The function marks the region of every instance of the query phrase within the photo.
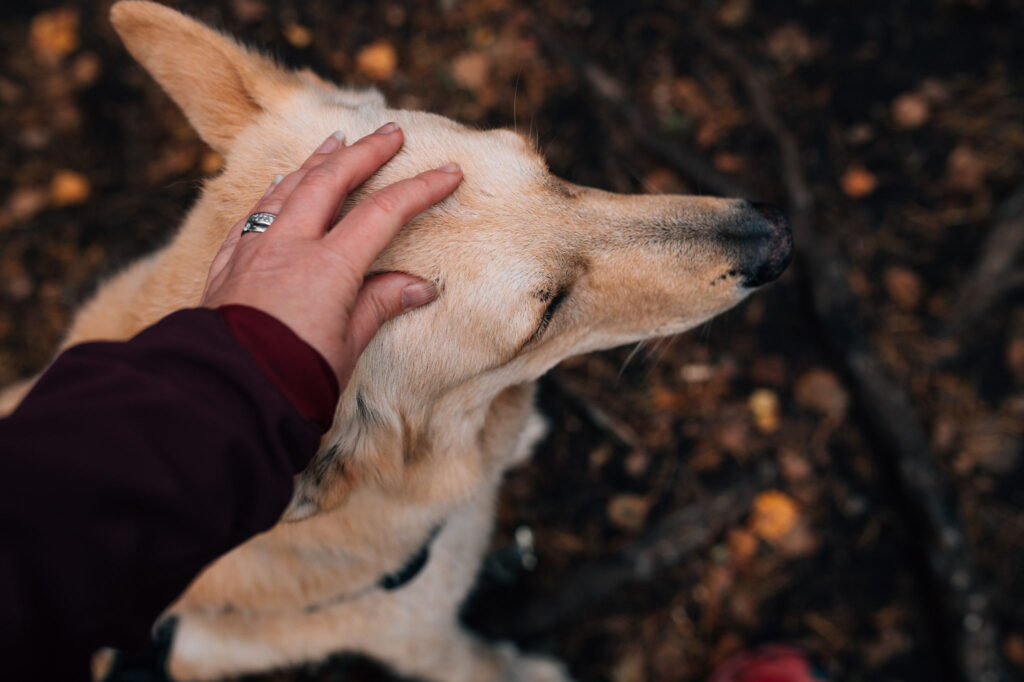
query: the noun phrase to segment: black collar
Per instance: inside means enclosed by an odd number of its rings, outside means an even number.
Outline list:
[[[442,526],[437,524],[431,531],[426,540],[414,554],[397,570],[382,576],[375,584],[382,589],[390,591],[396,590],[404,586],[416,577],[426,565],[429,559],[431,545],[441,530]]]
[[[127,653],[118,651],[114,663],[104,682],[165,682],[169,680],[165,666],[177,625],[177,616],[171,616],[158,625],[148,646],[143,651]],[[392,591],[400,589],[417,577],[429,561],[431,546],[443,527],[440,523],[432,529],[423,544],[396,570],[382,576],[372,585],[354,593],[339,596],[304,607],[305,613],[312,613],[366,595],[377,589]]]

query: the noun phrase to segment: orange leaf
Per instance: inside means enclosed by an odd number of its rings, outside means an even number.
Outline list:
[[[751,531],[766,541],[773,542],[780,540],[792,531],[799,519],[799,512],[796,502],[784,493],[774,490],[761,493],[754,501],[750,523]]]
[[[88,199],[91,193],[91,186],[89,180],[83,175],[74,171],[61,169],[55,174],[51,182],[50,191],[50,197],[53,204],[59,207],[82,203]]]
[[[871,194],[875,189],[877,185],[877,181],[875,175],[862,166],[853,166],[846,170],[841,179],[842,188],[845,194],[853,198],[862,198]]]
[[[376,81],[386,81],[392,77],[397,67],[397,54],[394,47],[388,41],[379,41],[363,48],[356,57],[356,64],[359,71]]]
[[[50,64],[56,64],[61,59],[76,50],[79,44],[78,32],[79,24],[79,13],[77,9],[65,7],[43,12],[35,16],[31,21],[29,41],[33,50],[40,59]]]

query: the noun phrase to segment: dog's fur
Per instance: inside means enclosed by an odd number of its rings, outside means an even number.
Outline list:
[[[109,280],[79,312],[63,345],[95,339],[124,339],[176,309],[197,305],[210,262],[230,226],[250,208],[274,175],[295,168],[330,132],[341,129],[352,141],[393,119],[406,131],[404,149],[349,199],[348,207],[374,189],[450,161],[461,163],[466,178],[454,195],[411,222],[377,261],[373,271],[405,271],[436,282],[441,295],[433,304],[386,323],[364,353],[339,403],[335,421],[312,465],[297,479],[295,497],[282,522],[209,566],[168,611],[179,619],[168,668],[174,678],[204,680],[325,658],[336,651],[358,651],[381,659],[403,674],[437,680],[567,680],[561,664],[479,641],[458,626],[455,609],[471,586],[491,530],[494,501],[504,470],[528,456],[544,425],[533,409],[534,380],[567,356],[684,331],[734,305],[750,292],[739,269],[750,245],[735,236],[754,211],[742,200],[672,196],[622,196],[576,186],[553,177],[532,145],[515,131],[477,131],[432,114],[387,108],[380,93],[339,88],[307,72],[288,72],[220,34],[162,5],[126,0],[113,7],[112,21],[129,49],[180,106],[205,140],[227,159],[223,173],[207,182],[201,197],[170,244]],[[427,565],[408,585],[393,592],[371,588],[375,580],[401,566],[439,525]],[[29,384],[9,390],[1,402],[11,409]]]

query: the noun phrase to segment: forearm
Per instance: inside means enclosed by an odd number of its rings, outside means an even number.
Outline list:
[[[316,450],[324,426],[302,415],[268,375],[266,352],[258,362],[239,344],[236,333],[259,337],[262,330],[278,331],[262,340],[283,339],[277,358],[286,364],[302,342],[249,315],[234,316],[234,333],[217,310],[195,310],[176,313],[126,343],[93,343],[71,348],[59,357],[11,417],[0,421],[3,474],[0,478],[0,640],[7,646],[66,643],[85,650],[102,645],[132,646],[144,638],[152,621],[206,564],[247,538],[272,526],[289,500],[293,476]],[[324,404],[324,394],[305,402]]]

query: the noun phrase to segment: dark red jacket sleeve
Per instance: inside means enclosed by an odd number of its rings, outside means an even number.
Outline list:
[[[222,311],[199,309],[176,312],[127,342],[97,342],[72,347],[59,356],[12,415],[0,421],[0,645],[7,675],[26,662],[32,679],[85,678],[89,653],[100,646],[136,648],[145,641],[154,620],[204,566],[240,542],[274,525],[290,498],[293,478],[315,452],[337,397],[337,383],[320,355],[274,318],[253,309],[232,306]]]

